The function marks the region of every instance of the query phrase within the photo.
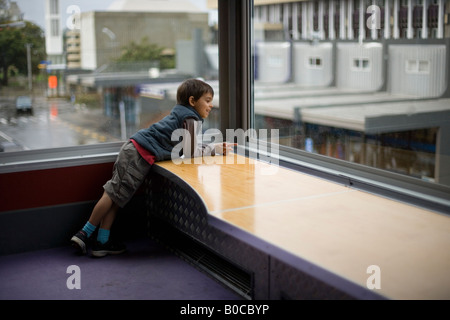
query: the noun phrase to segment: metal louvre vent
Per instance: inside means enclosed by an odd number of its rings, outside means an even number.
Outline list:
[[[243,269],[230,262],[225,258],[214,252],[190,237],[161,221],[157,222],[153,218],[152,223],[153,227],[152,234],[154,238],[172,252],[200,270],[208,274],[246,299],[252,299],[252,274],[243,270]]]
[[[147,205],[147,228],[149,235],[180,257],[202,271],[208,274],[246,299],[252,299],[254,292],[254,270],[246,259],[250,259],[252,263],[259,260],[253,257],[254,253],[250,247],[233,239],[210,227],[207,220],[207,211],[202,201],[195,192],[187,186],[183,186],[182,181],[176,182],[155,172],[151,172],[147,179],[146,185]],[[258,266],[265,265],[258,262]]]

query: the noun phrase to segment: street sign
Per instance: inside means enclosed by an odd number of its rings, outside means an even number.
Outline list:
[[[48,77],[48,85],[50,89],[54,89],[57,88],[58,80],[57,81],[57,76],[53,75],[52,75]]]

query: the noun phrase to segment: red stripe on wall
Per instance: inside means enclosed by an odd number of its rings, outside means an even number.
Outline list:
[[[64,204],[78,202],[95,200],[99,199],[103,192],[103,186],[105,182],[111,178],[113,163],[97,164],[40,170],[8,173],[0,174],[0,212]]]

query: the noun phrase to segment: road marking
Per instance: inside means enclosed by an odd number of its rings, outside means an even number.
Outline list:
[[[80,134],[82,134],[98,141],[99,142],[105,142],[109,139],[104,135],[99,133],[68,122],[62,119],[56,118],[62,125]],[[8,125],[9,124],[16,124],[19,122],[25,123],[32,122],[37,123],[41,122],[48,123],[46,116],[41,115],[39,116],[35,116],[25,117],[21,116],[17,117],[13,117],[9,119],[5,118],[0,118],[0,124]],[[13,140],[12,138],[1,132],[0,131],[0,135],[10,142]]]
[[[90,138],[94,139],[100,142],[105,142],[108,140],[106,136],[94,131],[88,129],[84,129],[84,128],[73,124],[63,120],[60,120],[62,124],[75,131],[78,133],[81,133],[86,136],[90,136]]]
[[[4,133],[5,132],[0,131],[0,135],[1,137],[9,142],[13,142],[13,138]]]

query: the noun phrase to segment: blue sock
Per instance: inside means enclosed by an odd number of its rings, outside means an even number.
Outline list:
[[[93,232],[94,232],[96,228],[97,227],[93,225],[88,221],[82,229],[85,233],[86,231],[87,236],[90,237]]]
[[[97,241],[98,241],[103,244],[107,242],[109,238],[110,232],[110,230],[106,230],[106,229],[99,228],[98,234],[97,237]]]

